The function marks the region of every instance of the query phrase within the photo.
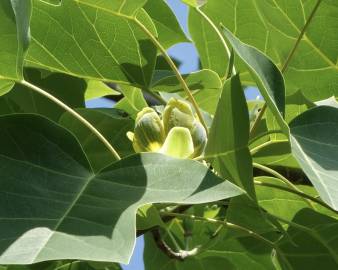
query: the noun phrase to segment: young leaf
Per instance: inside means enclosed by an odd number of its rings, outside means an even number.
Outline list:
[[[148,106],[148,105],[145,99],[141,90],[135,87],[127,86],[122,86],[121,89],[120,89],[124,96],[124,98],[119,101],[119,102],[115,104],[114,108],[122,110],[126,112],[134,119],[136,119],[136,116],[139,111]]]
[[[338,143],[337,139],[338,133],[338,109],[333,107],[324,106],[320,106],[311,109],[305,112],[296,118],[290,123],[291,133],[291,146],[293,155],[299,163],[301,167],[312,183],[317,190],[323,201],[330,205],[334,209],[338,210],[338,184],[337,180],[338,176]]]
[[[253,182],[252,169],[252,159],[248,149],[249,131],[249,116],[246,102],[239,78],[239,74],[226,81],[216,111],[210,132],[208,143],[205,152],[206,159],[211,162],[214,169],[219,172],[221,176],[233,182],[244,189],[250,197],[255,198],[255,194]]]
[[[29,34],[29,25],[31,13],[31,1],[29,0],[24,1],[16,0],[4,0],[0,2],[0,79],[19,80],[23,79],[23,70],[22,72],[24,56],[29,44],[30,35]]]
[[[120,95],[121,93],[113,89],[102,81],[94,80],[87,80],[87,87],[85,93],[85,100],[87,101],[92,99],[99,98],[106,96],[113,95],[113,96]]]
[[[96,174],[92,170],[80,145],[71,133],[50,121],[37,115],[21,114],[0,117],[0,184],[1,188],[0,205],[0,264],[29,264],[42,261],[64,259],[85,260],[128,263],[135,244],[136,212],[139,207],[146,204],[157,202],[192,204],[206,203],[239,195],[243,192],[231,183],[216,176],[203,164],[190,160],[175,159],[159,154],[149,153],[134,155],[112,164]]]
[[[259,89],[273,114],[276,118],[281,128],[288,137],[289,132],[288,127],[284,120],[285,108],[285,88],[283,76],[275,64],[264,54],[255,48],[243,43],[238,39],[227,29],[223,28],[224,34],[232,46],[237,55],[244,61],[256,82]]]

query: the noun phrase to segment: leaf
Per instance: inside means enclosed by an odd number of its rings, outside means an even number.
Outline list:
[[[1,80],[0,78],[0,97],[5,94],[9,92],[13,87],[15,83],[13,81],[7,80]]]
[[[117,14],[131,15],[135,15],[135,14],[138,10],[144,6],[147,1],[148,0],[122,0],[108,1],[86,0],[74,0],[77,2],[81,4],[86,5],[90,7],[97,8],[104,10],[109,10]]]
[[[217,107],[217,104],[219,100],[222,91],[222,87],[218,89],[204,89],[193,93],[195,99],[199,107],[203,110],[213,115],[214,115]]]
[[[337,220],[324,215],[309,209],[304,209],[299,211],[292,221],[294,223],[304,227],[302,228],[298,228],[294,226],[289,226],[288,233],[292,238],[296,245],[293,245],[283,237],[279,242],[278,245],[287,258],[293,269],[304,269],[304,267],[309,270],[313,270],[321,268],[326,269],[336,269],[338,266],[338,241],[335,232],[338,228],[338,224]]]
[[[85,100],[87,101],[93,99],[111,95],[120,95],[120,93],[104,83],[104,82],[99,81],[95,80],[87,80],[87,86],[85,94]]]
[[[184,3],[192,7],[200,7],[207,3],[208,0],[180,0]]]
[[[119,101],[119,102],[115,104],[114,108],[122,110],[126,112],[134,119],[136,119],[136,114],[144,108],[149,106],[148,105],[143,96],[143,94],[141,90],[135,87],[126,86],[122,86],[121,89],[120,89],[124,96],[124,98]]]
[[[251,198],[255,198],[255,194],[253,182],[252,169],[252,162],[250,153],[248,148],[249,132],[249,123],[247,106],[238,74],[227,81],[224,86],[223,91],[218,104],[213,122],[210,131],[208,143],[206,147],[205,154],[207,159],[212,165],[215,170],[223,177],[231,181],[245,190]]]
[[[291,151],[291,147],[289,142],[284,140],[285,141],[279,141],[265,147],[260,150],[252,156],[254,161],[255,162],[263,165],[274,166],[276,167],[279,166],[297,169],[299,169],[299,166],[297,162],[292,155]]]
[[[136,211],[142,205],[157,202],[192,204],[204,203],[227,198],[239,195],[242,191],[232,184],[219,178],[209,171],[207,167],[195,161],[174,159],[160,154],[149,153],[134,155],[112,164],[97,174],[93,173],[82,149],[76,139],[66,130],[46,119],[36,115],[22,114],[24,115],[9,115],[0,117],[0,184],[1,188],[0,207],[0,264],[29,264],[42,261],[64,259],[86,260],[128,263],[135,243]]]
[[[195,72],[188,74],[182,75],[190,89],[191,90],[218,89],[220,89],[222,86],[220,79],[216,73],[210,70],[200,70],[202,71]],[[175,92],[182,91],[182,88],[176,77],[177,76],[168,76],[154,82],[151,86],[151,91],[171,92]]]
[[[167,4],[164,0],[148,0],[144,7],[146,11],[152,19],[156,27],[158,33],[158,37],[161,44],[166,49],[177,43],[185,42],[189,42],[177,20],[175,15]]]
[[[336,35],[337,31],[338,3],[334,0],[323,1],[311,0],[296,1],[292,0],[279,1],[273,0],[263,1],[241,0],[208,0],[203,10],[217,26],[221,23],[244,42],[259,49],[270,57],[280,68],[284,65],[289,54],[293,48],[306,22],[319,1],[319,6],[309,24],[287,67],[285,74],[287,96],[299,90],[304,91],[305,97],[312,101],[324,99],[337,94],[338,76],[337,56],[338,46]],[[198,36],[199,26],[193,29],[198,40],[192,35],[195,42],[205,47],[204,51],[209,52],[209,54],[222,56],[219,52],[221,48],[221,41],[214,36],[207,28]],[[254,82],[250,77],[246,76],[242,78],[243,83],[252,85]],[[243,66],[236,63],[236,67],[243,72]],[[208,34],[203,44],[202,33]],[[218,59],[226,59],[225,56]],[[203,68],[209,68],[205,64]],[[205,42],[210,40],[214,42]]]
[[[108,140],[110,144],[114,146],[119,154],[124,157],[134,153],[131,142],[129,140],[126,135],[127,132],[133,130],[134,126],[134,121],[131,119],[123,116],[120,111],[113,109],[106,109],[102,108],[100,109],[77,109],[76,111],[97,128],[104,137]],[[95,172],[99,171],[113,162],[116,161],[115,157],[108,151],[105,145],[85,126],[77,119],[68,113],[64,113],[60,118],[59,123],[73,133],[79,141],[92,167]]]
[[[33,69],[25,69],[25,79],[40,87],[53,95],[71,107],[84,107],[84,93],[86,89],[86,84],[84,80],[60,73],[50,73]],[[23,113],[34,113],[41,114],[53,120],[57,121],[64,111],[61,107],[53,102],[28,88],[19,84],[16,84],[12,91],[1,97],[0,98],[0,114]],[[43,77],[43,72],[45,73]]]
[[[220,42],[219,37],[215,31],[205,19],[197,12],[195,8],[189,8],[188,26],[190,35],[200,57],[201,65],[204,69],[208,69],[212,70],[218,74],[222,79],[226,78],[227,69],[228,65],[227,60],[229,58],[226,50],[223,44]],[[207,9],[209,10],[210,5],[208,0],[208,3],[202,8],[203,12]],[[219,24],[219,20],[216,23],[217,27]],[[225,9],[217,9],[222,11]],[[213,7],[210,9],[214,11]],[[216,2],[220,2],[219,0]]]
[[[287,138],[284,134],[279,133],[275,133],[269,135],[270,140],[277,142],[267,146],[260,150],[254,157],[255,162],[262,164],[274,166],[288,167],[289,168],[300,169],[299,165],[292,155],[291,150],[291,146],[289,142],[286,142]],[[316,105],[306,99],[301,91],[297,91],[297,92],[291,95],[286,97],[286,113],[285,120],[288,124],[296,117],[302,113],[310,108]],[[281,129],[276,119],[273,115],[269,109],[266,113],[266,123],[269,130],[279,130]]]
[[[171,259],[158,249],[150,234],[145,234],[144,264],[147,270],[156,270],[160,264],[163,270],[190,270],[195,269],[199,270],[218,269],[241,270],[254,269],[252,270],[272,269],[273,264],[271,260],[272,252],[272,248],[267,246],[263,243],[252,238],[244,237],[237,239],[229,237],[227,231],[224,227],[220,232],[217,238],[211,239],[210,236],[218,227],[213,228],[210,223],[200,222],[195,221],[193,230],[191,243],[192,247],[200,246],[200,251],[196,256],[190,257],[182,261]],[[170,227],[172,234],[174,228]],[[167,244],[169,239],[165,238]],[[178,237],[176,233],[174,237]]]
[[[338,109],[326,106],[320,106],[311,109],[305,112],[296,118],[290,123],[291,133],[291,146],[293,155],[299,163],[301,167],[312,183],[317,190],[323,201],[338,211],[338,185],[337,180],[338,176],[337,172],[338,168],[338,143],[337,139],[338,131]]]
[[[338,103],[335,97],[330,97],[330,98],[323,100],[321,100],[314,103],[318,106],[329,106],[333,107],[338,108]]]
[[[284,120],[285,108],[285,89],[283,76],[275,64],[266,56],[255,48],[247,45],[243,43],[238,39],[228,30],[225,27],[223,30],[224,34],[238,56],[245,62],[261,93],[280,126],[284,133],[288,136],[289,132],[288,127]]]
[[[309,208],[309,204],[301,197],[292,193],[278,189],[264,186],[256,186],[256,191],[258,199],[259,205],[269,212],[278,217],[291,221],[297,214],[301,209]],[[283,187],[289,188],[288,186],[280,180],[272,177],[267,177],[256,177],[255,180],[265,183],[269,183]],[[300,189],[303,187],[297,184],[296,188]],[[316,203],[312,203],[313,207],[317,207]],[[308,187],[312,189],[312,187]]]
[[[120,83],[146,86],[150,84],[155,63],[157,50],[144,33],[140,29],[129,14],[137,12],[135,16],[156,36],[156,30],[149,16],[141,8],[146,1],[110,1],[106,3],[101,1],[62,1],[61,5],[56,7],[37,0],[34,0],[31,28],[32,32],[32,42],[26,60],[26,64],[89,79],[112,81]]]
[[[153,205],[149,204],[150,205],[145,205],[138,209],[137,214],[136,220],[137,224],[137,230],[146,230],[153,227],[160,226],[165,226],[157,209]]]
[[[273,261],[274,253],[271,247],[270,247],[263,242],[259,241],[256,239],[248,237],[234,238],[229,238],[225,236],[221,237],[220,238],[216,245],[212,246],[209,250],[205,252],[204,256],[211,259],[211,261],[215,260],[222,261],[222,260],[235,267],[229,269],[244,270],[248,269],[253,270],[266,270],[275,269]],[[220,267],[215,269],[221,269]]]
[[[31,12],[31,0],[24,1],[16,0],[3,0],[0,4],[0,79],[19,80],[23,79],[22,67],[23,67],[24,56],[29,44],[29,24]]]

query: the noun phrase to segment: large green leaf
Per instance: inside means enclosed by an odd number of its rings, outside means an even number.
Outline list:
[[[25,51],[27,50],[29,43],[29,24],[31,13],[31,0],[24,1],[14,0],[4,0],[0,2],[0,79],[19,80],[23,78],[23,74],[22,70]]]
[[[235,196],[242,192],[239,188],[215,175],[204,165],[195,161],[175,159],[159,154],[149,153],[134,155],[113,164],[98,173],[94,174],[77,140],[69,132],[47,119],[33,114],[0,116],[0,183],[1,189],[0,206],[0,264],[26,264],[49,260],[72,259],[128,263],[135,244],[136,212],[140,206],[155,202],[166,202],[188,204],[204,203]]]
[[[105,109],[77,109],[76,111],[98,129],[105,137],[109,142],[109,143],[115,147],[120,156],[124,157],[133,153],[134,153],[131,142],[129,140],[126,135],[127,132],[133,130],[134,126],[134,122],[132,119],[122,116],[118,110],[110,109]],[[89,161],[94,171],[96,172],[107,166],[117,159],[108,150],[107,152],[106,146],[85,126],[77,119],[67,112],[60,117],[59,123],[70,131],[76,136],[88,158]]]
[[[208,142],[205,152],[206,159],[211,162],[214,169],[219,172],[221,176],[232,181],[242,188],[253,198],[255,197],[252,172],[252,159],[248,148],[249,132],[249,117],[247,105],[238,75],[237,75],[226,81],[218,104],[210,132]]]
[[[50,73],[32,69],[26,69],[25,74],[26,80],[40,87],[56,97],[69,106],[74,107],[84,107],[84,97],[86,88],[86,84],[84,80],[60,73]],[[34,113],[41,114],[49,118],[57,121],[64,111],[61,107],[40,94],[35,92],[28,88],[19,84],[16,84],[12,91],[1,97],[0,98],[0,114],[23,113]]]
[[[152,19],[157,29],[159,41],[163,47],[168,48],[177,43],[184,42],[189,42],[182,29],[178,22],[176,17],[167,4],[165,0],[148,0],[144,7],[144,8]]]
[[[188,74],[182,75],[188,85],[190,90],[195,90],[216,89],[220,89],[222,86],[220,79],[216,73],[210,70],[200,70],[202,71],[195,72]],[[173,92],[182,91],[182,87],[178,81],[176,76],[167,76],[159,80],[154,82],[151,86],[152,91]]]
[[[304,91],[304,95],[312,101],[327,98],[333,95],[337,95],[338,74],[337,57],[338,45],[336,36],[338,24],[338,3],[334,0],[321,1],[315,0],[302,0],[298,1],[290,0],[281,1],[271,0],[262,1],[242,0],[208,0],[203,10],[217,26],[221,23],[244,42],[257,48],[270,56],[280,68],[284,65],[289,54],[294,47],[303,27],[318,3],[318,7],[289,63],[285,75],[287,90],[287,96],[300,89]],[[226,66],[223,60],[227,57],[220,41],[212,30],[195,11],[190,13],[189,24],[193,39],[199,50],[204,68],[211,68],[216,71],[225,71]],[[251,78],[246,76],[243,82],[253,84]],[[217,61],[218,56],[223,62],[223,66],[221,61]],[[212,60],[208,66],[208,58]],[[238,64],[241,71],[243,66]]]
[[[31,28],[32,32],[32,42],[26,60],[27,64],[62,72],[82,77],[146,86],[150,83],[155,63],[157,50],[145,34],[128,14],[132,11],[137,12],[136,17],[156,36],[156,30],[150,18],[144,10],[139,9],[146,1],[111,1],[107,2],[97,1],[62,1],[61,6],[53,6],[38,0],[34,0]]]
[[[333,107],[324,106],[320,106],[311,109],[305,112],[296,118],[290,123],[291,133],[291,145],[293,154],[323,200],[338,211],[338,143],[337,139],[338,133],[338,109]]]
[[[283,76],[275,64],[264,54],[255,48],[243,43],[238,39],[227,29],[223,29],[225,35],[237,54],[245,63],[256,83],[261,93],[280,126],[287,136],[288,134],[288,127],[284,120],[285,108],[285,88]]]

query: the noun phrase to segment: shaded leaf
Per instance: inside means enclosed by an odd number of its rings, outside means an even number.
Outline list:
[[[149,204],[141,207],[138,209],[136,218],[137,226],[137,230],[145,230],[153,227],[160,226],[164,226],[164,222],[162,220],[157,209],[153,205]]]
[[[292,155],[291,151],[291,147],[289,142],[284,140],[285,141],[280,141],[267,146],[263,148],[253,155],[253,158],[254,162],[264,165],[273,166],[277,167],[280,166],[297,169],[299,169],[299,166],[297,162]]]
[[[133,153],[134,153],[131,143],[125,134],[134,128],[134,122],[131,118],[124,117],[120,111],[113,109],[106,109],[102,108],[100,109],[77,109],[76,111],[98,129],[103,136],[109,141],[109,143],[115,147],[120,156],[124,157]],[[115,158],[102,142],[85,126],[77,119],[68,113],[64,113],[60,118],[59,123],[73,133],[79,141],[94,171],[96,172],[109,165],[116,160]]]
[[[74,107],[84,107],[84,93],[86,89],[86,84],[84,80],[67,75],[66,74],[45,72],[45,75],[42,71],[31,69],[26,69],[25,74],[26,80],[40,87],[53,95],[69,106]],[[34,113],[41,114],[51,119],[56,120],[64,113],[64,110],[58,105],[41,95],[22,85],[16,84],[12,91],[1,97],[0,98],[0,114],[23,113]]]
[[[0,80],[0,97],[5,94],[9,92],[13,87],[15,83],[13,81],[7,80]]]
[[[46,119],[35,115],[10,115],[0,117],[0,170],[1,176],[0,183],[2,196],[0,198],[1,209],[0,214],[0,264],[28,264],[47,260],[72,259],[128,263],[135,243],[136,211],[140,206],[155,202],[193,204],[209,202],[239,195],[241,191],[234,185],[215,176],[203,164],[190,160],[178,160],[159,154],[150,153],[134,155],[115,163],[94,175],[78,141],[66,130]]]
[[[338,229],[338,224],[337,220],[324,215],[309,209],[302,209],[297,213],[292,222],[303,227],[304,228],[300,228],[290,225],[288,230],[288,234],[292,239],[296,245],[291,244],[287,239],[283,238],[279,241],[278,245],[291,265],[293,269],[305,269],[314,270],[319,268],[328,269],[336,269],[338,266],[338,240],[334,232]]]

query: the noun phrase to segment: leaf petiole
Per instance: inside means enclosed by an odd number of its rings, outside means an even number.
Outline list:
[[[54,96],[42,89],[24,80],[17,82],[19,83],[38,93],[42,95],[61,107],[72,115],[82,123],[95,134],[100,141],[101,141],[117,160],[120,160],[121,158],[117,152],[114,148],[104,136],[90,123],[78,113],[70,107],[60,100]]]

